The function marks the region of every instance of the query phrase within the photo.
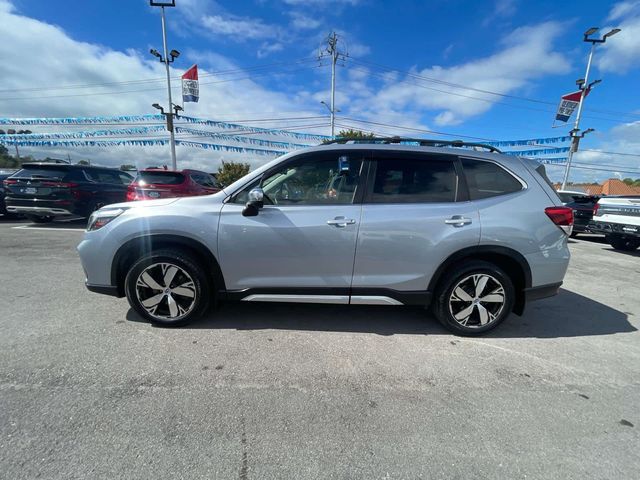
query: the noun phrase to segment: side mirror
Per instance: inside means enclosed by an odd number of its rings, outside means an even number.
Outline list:
[[[259,212],[259,209],[263,207],[264,192],[261,187],[256,187],[250,191],[248,195],[249,199],[245,207],[242,212],[242,216],[257,216]]]
[[[249,199],[249,203],[256,204],[261,209],[263,205],[264,195],[262,188],[258,187],[257,187],[250,191],[248,195]]]

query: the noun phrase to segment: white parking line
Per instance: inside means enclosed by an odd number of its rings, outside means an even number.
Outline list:
[[[66,231],[83,232],[86,230],[82,228],[63,228],[41,227],[33,227],[29,225],[22,225],[24,226],[20,226],[10,227],[13,229],[34,230],[57,231]]]

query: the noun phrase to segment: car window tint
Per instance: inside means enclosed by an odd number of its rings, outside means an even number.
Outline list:
[[[65,178],[69,173],[69,169],[61,168],[50,168],[39,166],[35,166],[33,167],[28,167],[24,168],[17,172],[14,176],[17,178],[33,178],[56,179],[61,180]]]
[[[191,177],[193,181],[202,186],[208,188],[214,188],[215,186],[212,179],[211,179],[209,175],[205,174],[191,174]]]
[[[422,158],[408,157],[398,154],[397,158],[385,158],[377,160],[376,172],[371,199],[372,203],[424,203],[455,202],[457,181],[454,164],[452,161],[442,160],[428,156]]]
[[[267,174],[262,183],[266,204],[286,205],[348,204],[353,203],[362,167],[362,153],[348,153],[337,151],[335,152],[325,152],[306,155],[297,161],[289,162],[281,168]],[[249,191],[257,186],[259,182],[252,182],[239,193],[234,199],[234,203],[246,203]]]
[[[112,171],[90,170],[92,171],[86,170],[85,172],[90,179],[98,183],[120,184],[122,183],[119,176],[118,177],[118,172]]]
[[[461,159],[471,201],[516,192],[522,190],[522,184],[512,175],[504,169],[495,163],[464,158]]]
[[[137,182],[143,182],[147,184],[174,185],[180,184],[184,182],[184,175],[180,173],[176,172],[158,171],[147,171],[143,172],[139,172],[139,173],[136,179]]]
[[[119,172],[118,175],[122,184],[127,185],[128,185],[132,182],[133,178],[132,176],[123,172]]]

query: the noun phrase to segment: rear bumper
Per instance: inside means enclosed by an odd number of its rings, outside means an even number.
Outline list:
[[[527,302],[542,299],[557,295],[561,286],[563,282],[556,283],[550,284],[534,287],[524,289],[526,303]]]
[[[17,206],[7,205],[6,209],[8,213],[24,214],[28,214],[44,216],[71,216],[74,214],[66,209],[54,207],[47,207],[25,206]]]
[[[589,226],[590,230],[594,232],[606,234],[616,234],[635,238],[640,237],[640,226],[618,223],[592,222]]]

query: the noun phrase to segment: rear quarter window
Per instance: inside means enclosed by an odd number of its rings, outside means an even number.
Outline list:
[[[492,162],[462,158],[461,161],[471,200],[477,200],[517,192],[523,189],[521,182],[517,180],[514,176],[498,165]]]

